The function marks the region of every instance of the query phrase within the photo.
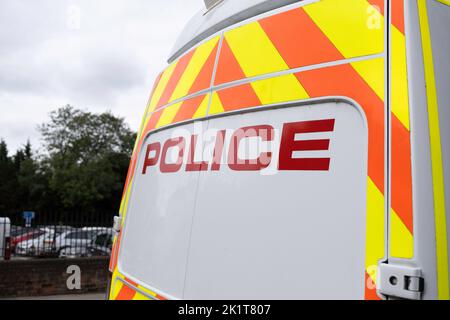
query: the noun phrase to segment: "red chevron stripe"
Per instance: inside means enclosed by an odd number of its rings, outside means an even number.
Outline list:
[[[189,91],[189,94],[195,93],[202,90],[209,88],[211,84],[211,81],[212,77],[219,44],[217,43],[215,47],[212,51],[199,74],[193,84]]]
[[[191,99],[184,101],[182,104],[173,121],[173,123],[176,123],[189,120],[193,118],[196,112],[203,101],[205,99],[206,95],[200,95],[202,96],[195,97]]]
[[[230,111],[242,109],[259,106],[261,105],[261,102],[250,84],[245,84],[238,86],[234,87],[225,89],[217,92],[225,111]]]
[[[160,107],[168,103],[177,85],[189,64],[195,52],[195,48],[185,55],[179,60],[171,77],[156,107]]]
[[[392,156],[392,180],[391,178],[392,207],[396,212],[407,228],[413,235],[413,218],[412,195],[412,183],[411,150],[410,133],[396,117],[392,114],[392,146],[391,150]]]
[[[136,291],[135,291],[125,284],[124,283],[119,293],[116,298],[116,300],[124,300],[128,301],[133,299],[136,294]]]
[[[376,8],[379,9],[380,12],[383,16],[385,12],[384,0],[368,0],[369,3]]]
[[[377,295],[376,291],[376,287],[372,280],[367,272],[365,274],[365,300],[378,300],[376,301],[383,300]],[[369,286],[370,283],[370,288]]]
[[[297,78],[311,97],[340,96],[346,96],[351,98],[358,102],[364,110],[369,124],[369,175],[372,179],[380,191],[384,194],[384,103],[361,77],[350,64],[343,65],[302,72],[296,74]]]
[[[226,83],[241,79],[246,78],[246,77],[240,65],[234,55],[226,39],[224,37],[222,47],[219,58],[219,61],[216,73],[215,81],[215,85]]]
[[[412,188],[411,146],[410,135],[409,131],[393,113],[391,117],[392,127],[392,158],[391,162],[392,166],[391,192],[392,200],[392,207],[396,212],[409,231],[413,234],[413,211]],[[404,35],[404,0],[391,0],[392,12],[392,22]],[[397,89],[393,87],[392,90]]]
[[[291,69],[330,61],[334,61],[344,59],[344,57],[333,44],[306,13],[302,8],[292,10],[269,17],[261,20],[260,24],[285,61]]]
[[[405,34],[405,29],[404,10],[404,0],[391,0],[392,19],[392,23],[401,33]]]

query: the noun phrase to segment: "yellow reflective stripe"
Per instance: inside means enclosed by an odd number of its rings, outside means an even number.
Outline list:
[[[391,109],[394,114],[400,121],[404,125],[406,129],[410,130],[409,107],[408,81],[407,72],[406,47],[405,36],[394,26],[392,28],[392,68],[391,72],[392,76],[392,92]]]
[[[173,121],[180,108],[183,103],[184,102],[179,102],[175,104],[168,107],[163,110],[160,118],[157,123],[155,127],[156,129],[167,125],[172,124]]]
[[[450,6],[450,0],[436,0],[439,2],[448,6]]]
[[[147,127],[150,120],[153,114],[153,112],[149,112],[147,116],[145,117],[144,122],[143,131],[141,135],[142,138],[142,135]]]
[[[121,290],[123,286],[123,282],[117,279],[121,278],[120,277],[120,273],[119,275],[118,271],[117,267],[116,267],[113,273],[112,277],[110,294],[109,299],[112,300],[116,300],[117,297]]]
[[[242,69],[246,77],[251,77],[283,70],[289,70],[288,66],[282,57],[258,22],[254,22],[230,31],[225,34],[225,37],[234,55]]]
[[[195,113],[193,117],[193,119],[196,119],[204,117],[207,115],[208,107],[209,106],[210,94],[207,94],[204,98],[202,102]]]
[[[379,58],[375,59],[367,60],[350,63],[357,72],[365,81],[372,89],[377,95],[380,99],[384,101],[385,97],[385,79],[384,75],[385,73],[384,58]]]
[[[175,69],[178,63],[178,61],[176,61],[167,67],[167,68],[163,73],[159,82],[151,98],[150,103],[148,110],[148,112],[153,112],[162,96],[163,93],[166,88],[169,81],[172,76]]]
[[[438,298],[444,300],[450,299],[448,260],[447,226],[446,217],[445,190],[444,182],[442,152],[441,145],[438,102],[434,70],[433,55],[426,0],[419,0],[418,3],[424,61],[429,123],[430,133],[433,184],[436,239],[437,263],[438,293]]]
[[[179,81],[170,99],[170,103],[171,102],[178,99],[188,95],[189,91],[200,73],[206,62],[221,37],[215,37],[197,48],[194,53],[185,71]]]
[[[376,280],[376,273],[375,268],[378,264],[379,260],[384,257],[385,245],[385,234],[384,230],[385,224],[385,203],[383,194],[376,186],[372,180],[368,177],[367,194],[367,210],[366,233],[366,270],[375,284]]]
[[[122,217],[122,225],[124,224],[126,215],[131,192],[133,184],[133,179],[131,179],[128,186],[126,193],[125,198],[123,202],[123,206],[121,211]]]
[[[414,255],[414,241],[413,237],[411,233],[395,211],[392,208],[390,216],[390,256],[397,258],[412,259]]]
[[[210,115],[219,114],[225,112],[225,110],[221,101],[217,93],[218,92],[214,92],[212,96],[209,112]]]
[[[149,113],[150,105],[150,101],[149,101],[146,108],[145,109],[137,135],[133,150],[134,153],[137,150],[138,144],[145,128],[146,121],[148,113]],[[151,100],[151,97],[150,98]]]
[[[120,292],[123,287],[124,284],[120,281],[116,281],[116,282],[113,289],[111,293],[110,299],[112,300],[116,300]]]
[[[377,10],[366,0],[322,0],[303,7],[306,12],[342,54],[346,58],[350,58],[380,53],[384,52],[384,18],[381,13]]]
[[[309,96],[304,88],[293,74],[289,74],[281,76],[257,81],[250,83],[256,94],[260,100],[263,105],[278,103],[297,100],[305,99],[309,98]]]
[[[145,288],[146,287],[138,286],[139,289],[145,293],[155,298],[156,298],[157,294],[150,290]],[[149,299],[148,297],[147,299]]]
[[[133,300],[140,301],[146,301],[151,300],[150,298],[144,295],[139,292],[136,292],[135,296],[131,299]]]

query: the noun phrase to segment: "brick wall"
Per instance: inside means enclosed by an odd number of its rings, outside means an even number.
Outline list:
[[[4,298],[59,295],[76,294],[106,292],[108,280],[110,276],[108,269],[108,258],[103,257],[99,258],[67,259],[18,260],[12,261],[0,261],[0,297]],[[81,290],[69,290],[67,287],[67,279],[72,275],[67,273],[68,267],[72,265],[79,266],[81,273]]]

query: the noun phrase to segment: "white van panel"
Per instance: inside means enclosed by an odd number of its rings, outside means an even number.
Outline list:
[[[368,159],[368,131],[365,118],[358,107],[342,102],[328,102],[299,106],[251,111],[206,120],[200,123],[208,132],[227,131],[223,160],[218,171],[186,172],[185,168],[175,173],[162,173],[158,165],[148,167],[145,176],[142,172],[147,146],[157,141],[162,144],[169,139],[183,135],[188,142],[195,125],[183,125],[151,134],[142,149],[129,205],[119,258],[119,271],[141,284],[175,298],[196,299],[268,299],[273,298],[306,299],[362,299],[364,295],[367,163]],[[330,158],[329,170],[278,171],[280,138],[284,124],[333,119],[335,124],[333,132],[321,132],[295,135],[295,140],[330,139],[329,150],[292,152],[294,158]],[[275,128],[274,143],[253,139],[246,140],[251,159],[263,152],[273,152],[270,166],[262,171],[233,171],[229,165],[227,157],[232,132],[237,129],[256,125],[267,125]],[[202,142],[204,153],[202,160],[211,162],[212,151],[207,142]],[[257,150],[251,148],[251,143],[257,143]],[[243,158],[246,153],[239,150],[238,154]],[[197,151],[195,159],[200,159]]]
[[[195,199],[195,190],[198,174],[163,174],[156,168],[148,168],[146,176],[141,174],[145,151],[145,147],[138,164],[137,171],[129,206],[124,232],[124,236],[119,256],[119,269],[131,278],[139,280],[152,287],[161,289],[167,294],[177,297],[181,296],[184,283],[184,276],[189,240],[189,234]],[[147,145],[156,141],[164,141],[171,138],[172,131],[162,131],[151,135],[143,145]],[[186,125],[178,129],[187,129],[181,133],[187,134],[192,129],[193,125]]]
[[[211,120],[209,127],[228,127],[237,128],[266,122],[279,129],[286,122],[335,118],[335,132],[323,136],[331,138],[329,154],[331,158],[330,171],[324,172],[288,171],[270,175],[262,175],[256,172],[233,172],[227,168],[219,174],[208,172],[200,176],[199,195],[194,219],[185,293],[185,299],[270,299],[275,297],[282,299],[362,299],[364,295],[365,230],[368,139],[365,121],[357,108],[345,103],[328,103],[321,105],[289,108],[245,114]]]

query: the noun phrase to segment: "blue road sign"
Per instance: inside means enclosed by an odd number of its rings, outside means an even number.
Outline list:
[[[27,211],[25,212],[23,212],[23,217],[25,221],[25,226],[27,227],[31,227],[31,223],[32,221],[35,217],[35,212]]]

